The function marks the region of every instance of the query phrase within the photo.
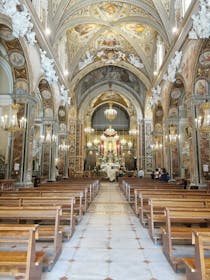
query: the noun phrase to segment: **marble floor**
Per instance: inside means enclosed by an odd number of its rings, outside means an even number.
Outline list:
[[[78,226],[71,240],[63,244],[63,251],[59,259],[51,272],[44,272],[41,280],[123,280],[182,280],[186,279],[183,273],[174,273],[164,256],[161,250],[161,246],[153,244],[148,235],[147,230],[142,227],[125,199],[116,183],[102,183],[101,188],[99,193]]]

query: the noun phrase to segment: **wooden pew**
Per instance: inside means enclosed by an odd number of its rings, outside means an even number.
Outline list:
[[[183,258],[182,260],[185,266],[186,270],[186,279],[189,280],[205,280],[210,279],[210,255],[206,256],[206,251],[208,250],[209,252],[210,248],[210,230],[209,228],[209,232],[193,232],[192,240],[192,244],[194,244],[195,248],[195,254],[193,258]]]
[[[14,179],[0,179],[0,190],[2,191],[7,190],[5,191],[11,190],[15,190],[15,184],[16,180]]]
[[[149,199],[148,203],[149,207],[148,220],[148,228],[151,239],[155,242],[162,237],[161,236],[160,231],[157,231],[160,229],[161,225],[165,224],[165,208],[184,208],[182,209],[189,208],[209,208],[210,206],[210,197],[209,199],[189,198],[177,198],[173,197],[167,198],[155,198]]]
[[[48,252],[50,253],[45,255],[44,262],[44,266],[50,271],[55,263],[60,254],[62,250],[62,232],[60,226],[60,219],[62,211],[61,207],[4,207],[0,207],[0,224],[4,223],[9,221],[15,225],[19,223],[24,222],[36,223],[36,225],[39,220],[39,227],[38,231],[39,235],[39,241],[48,241],[53,242],[53,249]]]
[[[47,187],[54,188],[56,187],[58,189],[65,188],[71,191],[72,190],[78,189],[83,190],[84,188],[88,190],[87,195],[87,200],[88,204],[90,204],[95,196],[96,196],[99,190],[100,184],[99,180],[72,180],[74,181],[64,180],[66,181],[47,183],[41,184],[39,188],[43,188]]]
[[[180,191],[170,191],[159,190],[155,191],[143,191],[139,192],[140,201],[138,209],[139,213],[139,217],[140,221],[144,227],[148,222],[148,218],[147,214],[150,212],[150,208],[148,204],[149,203],[149,199],[163,199],[161,198],[168,199],[174,198],[181,199],[194,199],[192,198],[198,199],[196,198],[202,199],[209,198],[210,200],[210,195],[207,195],[206,192],[201,192],[184,190]]]
[[[83,200],[84,194],[82,191],[73,192],[65,191],[67,190],[61,191],[63,190],[58,191],[54,190],[54,191],[47,190],[27,189],[25,191],[9,192],[0,192],[0,197],[4,198],[5,197],[31,197],[38,198],[42,197],[49,200],[49,201],[55,197],[66,199],[66,198],[73,199],[74,199],[74,209],[73,207],[75,217],[76,217],[77,222],[79,222],[85,212],[85,201]]]
[[[176,189],[165,189],[161,188],[153,190],[155,189],[153,188],[142,188],[140,189],[136,189],[135,192],[135,203],[134,201],[135,207],[135,213],[138,215],[143,202],[147,201],[146,200],[146,196],[147,194],[148,198],[157,196],[157,197],[162,195],[163,194],[174,194],[178,195],[179,194],[180,196],[183,195],[183,198],[186,194],[189,195],[193,195],[197,196],[198,195],[199,197],[204,196],[204,197],[208,195],[210,196],[210,193],[204,190],[194,190]],[[144,200],[142,200],[142,195],[144,195]]]
[[[11,275],[16,276],[14,275],[24,274],[26,280],[30,280],[41,279],[43,260],[45,256],[45,252],[37,252],[35,245],[35,240],[37,233],[38,225],[20,225],[4,224],[0,224],[0,244],[4,244],[4,247],[0,246],[1,247],[0,254],[0,275],[2,276]],[[25,248],[22,250],[14,250],[11,245],[12,243],[17,244],[25,244]],[[9,245],[9,249],[5,249],[5,245]]]
[[[68,239],[68,241],[73,234],[75,229],[75,215],[78,213],[74,213],[74,201],[75,203],[74,197],[69,197],[71,198],[65,197],[27,197],[29,196],[24,197],[24,195],[19,195],[21,196],[11,197],[0,197],[0,207],[4,206],[9,207],[39,207],[43,206],[47,207],[56,206],[60,206],[62,209],[62,214],[60,218],[60,224],[62,225],[63,239]]]
[[[181,260],[183,256],[186,257],[184,251],[182,256],[176,256],[177,250],[174,251],[174,244],[179,245],[181,240],[181,244],[192,244],[192,231],[202,231],[204,232],[209,231],[209,228],[199,226],[202,224],[205,226],[208,225],[209,227],[210,219],[210,209],[204,208],[206,209],[186,208],[170,209],[166,208],[165,212],[166,222],[166,226],[162,228],[163,236],[162,234],[163,246],[163,252],[166,257],[173,268],[176,272],[183,264]],[[188,227],[193,225],[193,227]]]

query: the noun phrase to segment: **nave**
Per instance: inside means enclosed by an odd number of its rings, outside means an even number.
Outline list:
[[[51,272],[45,272],[41,275],[43,280],[104,280],[170,280],[180,280],[185,279],[185,275],[181,273],[174,273],[164,256],[160,245],[154,245],[149,237],[147,229],[144,229],[128,204],[116,183],[101,183],[100,191],[83,218],[72,238],[63,244],[63,251]]]

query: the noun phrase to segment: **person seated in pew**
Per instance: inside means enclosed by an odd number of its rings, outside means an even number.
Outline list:
[[[169,180],[169,175],[165,168],[164,169],[163,167],[162,172],[160,179],[161,181],[168,182]]]
[[[145,177],[144,176],[144,172],[143,169],[140,169],[138,173],[138,177],[141,178]]]

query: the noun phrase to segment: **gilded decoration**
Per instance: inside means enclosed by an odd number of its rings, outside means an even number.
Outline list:
[[[125,107],[128,107],[129,103],[128,102],[124,97],[117,93],[113,91],[109,91],[105,93],[103,93],[100,97],[96,97],[94,101],[93,102],[93,107],[99,106],[100,104],[112,101],[113,102],[121,104]]]
[[[78,103],[80,103],[82,96],[86,91],[99,82],[102,83],[107,83],[111,80],[124,84],[125,86],[130,88],[134,91],[139,95],[140,94],[144,99],[144,95],[146,91],[145,87],[143,84],[134,74],[127,70],[114,66],[106,66],[108,67],[103,67],[95,70],[90,73],[83,78],[79,83],[78,85],[76,94]]]
[[[23,79],[19,79],[15,81],[15,84],[16,94],[23,95],[29,94],[28,93],[28,84],[27,80]]]
[[[26,70],[25,68],[21,69],[14,69],[15,78],[18,79],[27,79],[27,75]]]
[[[45,111],[45,115],[47,116],[51,116],[52,114],[52,113],[48,111],[50,110],[48,109],[53,108],[53,100],[52,93],[51,93],[49,85],[47,81],[43,79],[43,81],[42,79],[39,85],[39,89],[42,97],[42,101],[45,108],[46,110],[46,108],[49,110]]]
[[[152,136],[152,124],[150,122],[146,122],[145,125],[145,168],[147,172],[151,172],[153,167],[152,164],[152,148],[151,150],[152,139],[151,134]]]
[[[155,21],[152,14],[138,7],[126,3],[112,2],[108,3],[103,1],[101,4],[94,4],[78,10],[66,19],[66,23],[72,20],[76,22],[76,18],[78,18],[78,24],[70,28],[66,31],[69,53],[70,64],[78,59],[82,63],[88,56],[87,52],[91,54],[95,59],[89,60],[91,64],[94,61],[108,61],[108,63],[112,63],[123,60],[127,54],[132,54],[139,57],[141,52],[147,58],[147,64],[152,62],[154,48],[153,48],[157,33],[157,32],[147,25],[136,22],[128,23],[127,21],[122,22],[123,18],[139,16],[137,17],[143,17]],[[87,17],[87,23],[80,23],[81,16]],[[106,49],[102,56],[101,50]],[[115,52],[121,50],[121,55]],[[86,49],[82,52],[77,51],[82,49]],[[141,50],[140,52],[138,51],[139,45]],[[73,5],[70,2],[69,7]]]

